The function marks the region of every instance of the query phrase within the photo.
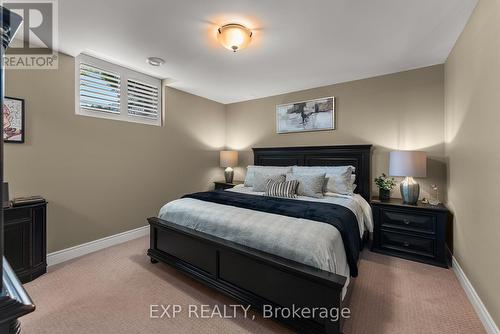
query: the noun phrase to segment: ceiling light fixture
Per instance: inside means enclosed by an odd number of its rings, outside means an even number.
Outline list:
[[[157,57],[148,57],[146,60],[149,65],[153,66],[158,67],[164,64],[165,62],[165,60],[161,58]]]
[[[251,40],[252,33],[249,29],[242,25],[238,24],[230,23],[232,24],[227,24],[219,28],[217,35],[219,42],[226,48],[234,52],[238,51],[247,47]]]

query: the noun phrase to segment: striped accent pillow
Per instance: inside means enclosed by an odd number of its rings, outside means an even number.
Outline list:
[[[272,179],[268,179],[266,183],[266,187],[265,196],[274,197],[291,198],[295,198],[299,182],[298,180],[286,181],[282,181],[280,182]]]

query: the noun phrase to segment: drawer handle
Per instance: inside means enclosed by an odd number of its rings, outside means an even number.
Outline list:
[[[410,220],[406,219],[403,219],[403,223],[406,225],[409,225],[410,224]]]
[[[404,241],[403,244],[405,247],[409,247],[410,246],[410,242],[406,241]]]

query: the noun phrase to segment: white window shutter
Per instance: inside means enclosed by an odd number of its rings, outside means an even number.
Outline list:
[[[159,115],[159,87],[128,78],[127,83],[128,116],[141,117],[152,119],[158,119]]]
[[[77,79],[75,83],[75,100],[76,114],[86,116],[144,124],[149,125],[162,126],[162,99],[161,80],[146,74],[132,70],[122,66],[81,53],[75,60],[75,73]]]
[[[107,70],[103,70],[93,66],[82,63],[80,65],[80,108],[88,110],[116,114],[120,114],[120,75]]]

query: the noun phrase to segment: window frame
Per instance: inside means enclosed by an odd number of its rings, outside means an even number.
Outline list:
[[[163,126],[163,112],[162,104],[163,96],[161,80],[146,74],[138,72],[116,64],[84,54],[81,54],[75,58],[75,114],[77,115],[116,120],[143,124],[159,126]],[[80,107],[80,67],[81,63],[98,68],[102,70],[117,73],[120,77],[120,113],[116,114],[83,108]],[[158,117],[154,119],[144,117],[128,115],[128,79],[132,80],[142,82],[155,87],[158,89]]]

